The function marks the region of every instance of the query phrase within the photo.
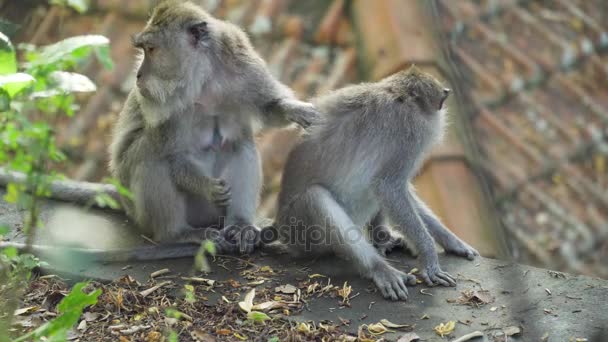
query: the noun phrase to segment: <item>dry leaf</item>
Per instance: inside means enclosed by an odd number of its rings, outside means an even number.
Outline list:
[[[391,331],[385,327],[382,323],[374,323],[376,324],[371,324],[367,326],[367,331],[373,335],[380,335]]]
[[[437,326],[434,329],[437,334],[442,337],[443,337],[452,333],[455,328],[455,321],[449,321],[446,323],[441,323]]]
[[[420,317],[421,320],[430,319],[430,316],[428,314],[424,314],[424,315]]]
[[[383,319],[379,322],[383,325],[388,328],[392,329],[396,329],[411,328],[411,326],[407,324],[399,325],[401,324],[396,324],[391,322],[386,319]]]
[[[255,295],[255,288],[252,288],[245,296],[244,301],[238,303],[239,307],[245,312],[248,313],[252,311],[253,306],[253,302]]]
[[[215,342],[216,338],[213,336],[201,330],[197,329],[191,332],[191,337],[197,341],[200,342]]]
[[[508,336],[512,336],[517,335],[521,333],[521,328],[517,326],[510,326],[505,328],[504,327],[503,332]]]
[[[352,292],[352,287],[346,284],[348,283],[346,282],[342,285],[344,286],[340,289],[338,289],[338,297],[339,295],[342,299],[342,303],[347,303]]]
[[[87,327],[87,323],[86,320],[83,319],[79,324],[77,327],[77,331],[78,330],[82,332],[86,331]]]
[[[258,270],[261,272],[275,273],[274,272],[274,270],[269,266],[263,266]]]
[[[401,336],[397,341],[398,342],[412,342],[419,341],[420,339],[420,338],[417,334],[413,333],[406,333],[406,334]]]
[[[240,340],[244,341],[248,340],[246,339],[248,338],[236,332],[233,335]]]
[[[311,331],[311,326],[308,324],[303,322],[299,324],[297,330],[302,333],[310,333]]]
[[[277,301],[268,301],[263,303],[257,304],[252,307],[252,310],[259,311],[268,311],[285,307],[285,304]]]
[[[495,298],[491,295],[489,291],[485,290],[466,290],[462,292],[461,298],[460,296],[457,301],[461,304],[473,305],[478,306],[483,305],[494,302]]]
[[[39,307],[37,306],[29,306],[31,307],[20,308],[22,309],[17,309],[14,313],[15,316],[24,315],[22,314],[31,313],[38,311]]]
[[[219,335],[227,336],[232,334],[232,331],[229,329],[218,329],[217,331],[216,329],[216,334]]]
[[[162,337],[162,335],[160,332],[156,331],[152,331],[148,333],[145,339],[146,342],[160,342]],[[199,342],[203,342],[202,340],[198,340]],[[196,339],[193,335],[192,337]],[[203,341],[206,342],[208,341]]]
[[[324,278],[327,276],[320,274],[311,274],[313,275],[309,275],[309,279],[319,278],[323,277]]]
[[[295,286],[288,284],[284,285],[282,285],[275,288],[275,292],[286,294],[292,294],[296,293],[297,289]]]

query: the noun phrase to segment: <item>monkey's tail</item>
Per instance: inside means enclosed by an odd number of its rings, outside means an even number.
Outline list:
[[[110,196],[116,201],[120,201],[120,196],[118,191],[114,185],[108,184],[96,183],[68,180],[56,180],[51,182],[50,186],[51,198],[83,205],[96,205],[95,199],[98,194],[104,193]],[[26,182],[27,176],[22,173],[7,170],[0,166],[0,186],[5,186],[9,183],[13,183],[22,184]]]
[[[10,242],[0,242],[0,249],[11,247],[15,248],[20,251],[30,253],[40,257],[60,258],[64,257],[68,257],[72,260],[82,260],[82,262],[112,263],[119,262],[146,261],[151,261],[182,258],[189,257],[193,257],[199,252],[200,246],[193,244],[180,243],[155,246],[147,246],[135,247],[131,249],[121,249],[107,250],[67,247],[63,247],[43,245],[33,245],[28,248],[24,243]]]

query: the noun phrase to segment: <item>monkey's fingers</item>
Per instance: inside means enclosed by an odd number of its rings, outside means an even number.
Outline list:
[[[430,286],[440,285],[448,287],[456,285],[456,281],[449,273],[445,272],[438,268],[429,272],[428,270],[422,272],[422,277],[426,284]]]

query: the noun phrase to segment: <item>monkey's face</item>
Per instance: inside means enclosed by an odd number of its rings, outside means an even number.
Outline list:
[[[205,62],[204,53],[201,54],[209,40],[209,32],[206,14],[196,7],[194,13],[187,3],[181,3],[167,8],[166,3],[155,9],[152,16],[144,30],[133,37],[133,44],[140,52],[139,64],[137,69],[136,86],[142,96],[147,100],[163,104],[173,98],[179,97],[179,101],[186,102],[195,96],[196,90],[192,90],[200,81],[201,74],[205,74],[201,67]]]
[[[431,115],[444,109],[445,102],[450,94],[450,89],[446,88],[437,80],[429,74],[420,71],[413,66],[409,70],[400,72],[387,80],[392,93],[396,94],[396,102],[407,103],[415,105],[420,112]]]

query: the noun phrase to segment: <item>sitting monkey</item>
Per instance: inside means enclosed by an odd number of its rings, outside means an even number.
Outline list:
[[[450,92],[434,78],[413,68],[397,73],[377,83],[366,83],[343,88],[313,101],[326,116],[325,121],[310,128],[310,133],[305,135],[289,155],[284,172],[274,227],[281,241],[296,256],[331,254],[341,255],[351,261],[364,277],[372,279],[385,298],[406,300],[408,295],[406,284],[415,284],[415,277],[394,268],[379,254],[363,233],[363,228],[372,221],[380,227],[385,216],[413,245],[419,256],[421,277],[428,284],[455,285],[455,278],[440,269],[433,239],[438,241],[447,252],[473,259],[479,253],[449,231],[415,193],[411,181],[431,147],[439,141],[443,132],[446,113],[444,103]]]
[[[137,251],[121,252],[124,258],[144,259],[160,259],[196,253],[197,248],[181,249],[180,243],[200,244],[202,240],[215,236],[219,253],[252,252],[259,236],[253,226],[261,183],[260,161],[254,141],[255,128],[261,125],[283,125],[293,122],[306,127],[319,115],[313,105],[296,99],[292,91],[272,77],[265,63],[254,49],[245,33],[233,24],[215,18],[191,1],[168,0],[159,2],[142,32],[133,37],[134,46],[142,52],[137,67],[137,82],[129,95],[114,130],[110,151],[110,168],[112,175],[132,192],[133,200],[121,198],[125,213],[135,221],[140,232],[163,244],[172,244],[171,252],[164,253],[162,244],[156,252],[138,255]],[[81,202],[91,201],[100,189],[119,198],[114,186],[97,186],[93,184],[59,181],[52,184],[52,197]],[[220,236],[210,234],[206,227],[219,226],[222,230]],[[19,175],[4,173],[3,182],[19,179]],[[100,259],[119,260],[123,258],[98,253]]]

